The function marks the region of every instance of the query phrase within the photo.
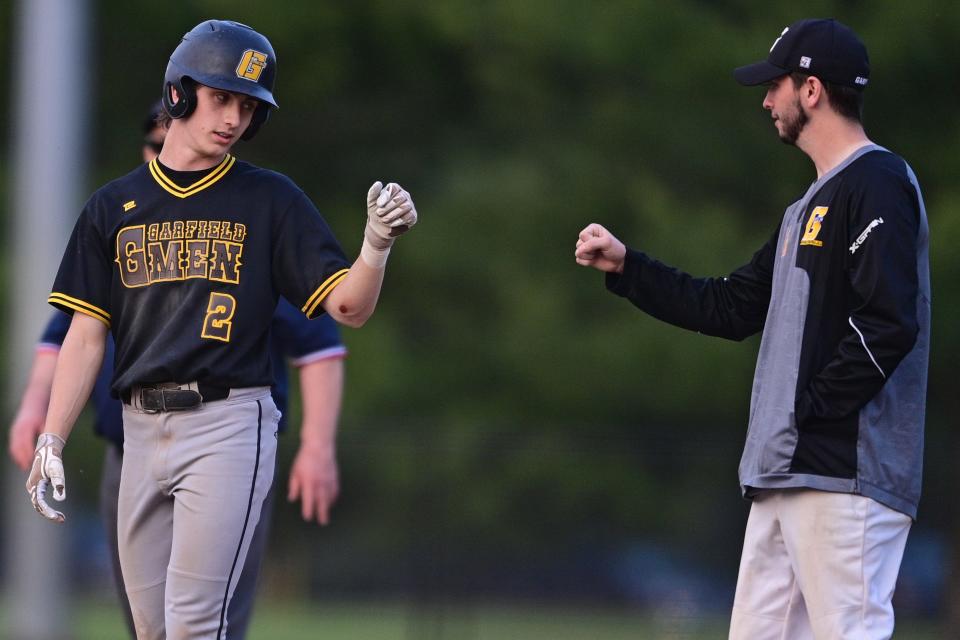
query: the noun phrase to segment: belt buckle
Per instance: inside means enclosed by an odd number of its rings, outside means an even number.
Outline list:
[[[162,412],[162,408],[147,407],[147,403],[145,401],[145,392],[157,390],[155,387],[142,387],[138,387],[137,394],[139,397],[139,409],[143,412],[149,414],[157,414]],[[161,407],[163,406],[162,393],[161,394]]]

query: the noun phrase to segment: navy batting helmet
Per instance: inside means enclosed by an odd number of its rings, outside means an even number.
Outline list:
[[[276,56],[268,39],[248,26],[233,21],[209,20],[198,25],[186,34],[171,56],[166,70],[162,98],[164,108],[173,119],[187,117],[196,107],[196,83],[223,90],[248,95],[259,100],[259,104],[247,129],[240,137],[244,140],[251,139],[269,116],[270,108],[278,106],[272,94],[276,75]],[[170,90],[175,87],[179,100],[173,103]]]

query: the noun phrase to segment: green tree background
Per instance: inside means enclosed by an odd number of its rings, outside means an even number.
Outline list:
[[[869,46],[873,70],[866,103],[866,127],[873,139],[908,158],[922,182],[930,219],[934,309],[924,500],[914,538],[960,543],[954,507],[957,396],[951,367],[960,335],[950,318],[957,306],[960,263],[951,245],[960,225],[960,167],[956,35],[960,30],[960,5],[933,0],[805,3],[799,16],[796,3],[607,0],[602,2],[357,0],[349,3],[293,0],[272,4],[199,0],[177,3],[93,2],[96,72],[90,190],[138,162],[139,124],[146,106],[158,96],[167,57],[181,34],[206,17],[231,18],[250,24],[270,37],[279,57],[278,110],[255,140],[236,148],[240,157],[287,173],[311,196],[351,255],[360,247],[366,187],[375,179],[397,180],[414,194],[422,223],[394,249],[378,314],[361,331],[343,330],[350,354],[340,441],[343,491],[331,528],[319,532],[298,523],[293,507],[278,511],[267,578],[274,588],[336,594],[415,590],[428,594],[534,592],[524,578],[553,595],[605,598],[606,592],[561,584],[580,575],[575,563],[612,564],[637,541],[651,541],[732,586],[747,506],[738,497],[736,479],[758,339],[731,344],[662,325],[605,292],[599,274],[575,266],[572,249],[579,229],[600,221],[626,242],[697,275],[722,275],[745,263],[778,224],[783,210],[815,177],[804,154],[777,142],[758,89],[742,89],[730,77],[733,67],[761,58],[784,25],[806,16],[834,16],[855,28]],[[92,437],[79,454],[95,470],[99,453]],[[0,32],[10,34],[13,16],[6,3],[0,13]],[[9,86],[0,84],[0,114],[9,115]],[[287,436],[280,457],[289,460],[296,436]],[[94,497],[94,472],[84,477]],[[9,133],[0,131],[6,157]]]

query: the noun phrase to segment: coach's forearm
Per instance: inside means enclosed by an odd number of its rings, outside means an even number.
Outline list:
[[[372,314],[377,304],[383,280],[385,269],[372,267],[362,258],[357,258],[346,277],[334,288],[323,302],[326,312],[337,322],[354,328],[362,326]]]
[[[107,328],[100,320],[77,312],[73,319],[59,354],[44,428],[44,432],[56,434],[66,441],[90,394],[103,361]]]

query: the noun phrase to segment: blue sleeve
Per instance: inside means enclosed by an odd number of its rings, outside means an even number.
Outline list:
[[[280,298],[272,323],[271,336],[284,356],[295,361],[315,354],[344,355],[345,349],[340,338],[339,331],[335,321],[325,314],[315,319],[311,320],[284,298]]]
[[[41,344],[58,346],[62,345],[72,320],[71,316],[58,310],[53,313],[44,330],[39,341]]]

